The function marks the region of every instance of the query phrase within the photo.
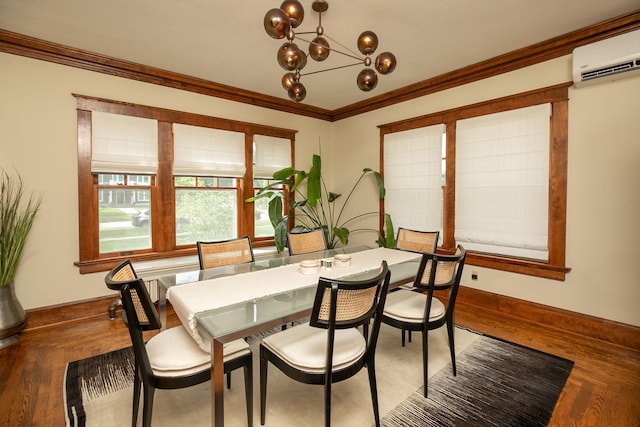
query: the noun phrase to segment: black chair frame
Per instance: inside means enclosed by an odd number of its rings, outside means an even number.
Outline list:
[[[261,343],[260,348],[260,387],[261,409],[261,425],[265,423],[267,379],[267,367],[269,361],[289,377],[297,381],[308,384],[324,385],[325,417],[325,425],[330,427],[331,417],[331,385],[349,378],[358,373],[363,367],[367,366],[376,427],[380,425],[375,368],[375,352],[381,323],[382,313],[388,290],[390,275],[386,261],[383,261],[381,271],[375,278],[361,281],[349,281],[320,278],[309,323],[314,327],[327,329],[327,351],[325,373],[309,373],[294,368],[282,360]],[[340,370],[332,370],[334,337],[336,329],[345,329],[368,325],[373,317],[374,321],[370,333],[366,334],[367,348],[363,355],[354,363]],[[369,311],[358,318],[345,321],[336,320],[338,295],[341,290],[360,290],[377,286],[375,302]],[[330,310],[328,320],[323,320],[319,316],[325,290],[330,291]]]
[[[414,287],[412,291],[425,293],[427,297],[424,313],[423,321],[418,323],[403,321],[383,315],[381,322],[403,330],[402,345],[405,346],[404,331],[418,331],[422,333],[423,368],[424,390],[424,396],[427,397],[428,387],[428,331],[439,328],[446,324],[450,351],[453,375],[457,375],[454,338],[454,328],[455,324],[454,311],[462,273],[466,257],[466,252],[462,246],[458,245],[459,252],[455,255],[423,254],[414,283]],[[430,322],[429,316],[435,291],[445,291],[449,289],[449,295],[444,316]],[[455,273],[450,281],[440,284],[435,284],[438,262],[457,262]],[[430,264],[429,281],[425,284],[421,280],[428,264]]]
[[[133,346],[135,357],[135,366],[132,426],[136,425],[138,416],[141,388],[143,388],[143,426],[147,427],[151,425],[154,393],[156,389],[176,389],[188,387],[211,380],[211,368],[190,375],[170,377],[158,376],[153,373],[145,346],[143,331],[157,330],[161,328],[160,320],[142,279],[136,279],[120,283],[120,290],[123,307],[128,319],[128,327]],[[244,367],[247,417],[249,427],[253,425],[253,411],[252,356],[250,352],[244,355],[230,360],[224,363],[224,372],[227,373],[240,367]],[[147,318],[141,321],[136,310],[137,303],[144,312]],[[116,284],[112,280],[111,287]]]

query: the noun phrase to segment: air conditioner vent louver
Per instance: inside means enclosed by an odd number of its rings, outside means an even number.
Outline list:
[[[640,29],[576,48],[573,52],[573,78],[575,85],[579,86],[640,75]]]
[[[582,80],[586,80],[590,79],[609,75],[623,72],[631,70],[635,67],[640,65],[640,59],[635,61],[635,65],[633,60],[626,62],[609,66],[602,68],[594,70],[581,73]]]

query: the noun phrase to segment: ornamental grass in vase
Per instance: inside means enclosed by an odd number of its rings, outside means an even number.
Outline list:
[[[22,178],[10,176],[5,170],[0,169],[0,349],[18,341],[17,333],[24,328],[26,321],[26,314],[15,294],[14,281],[25,243],[31,229],[42,200],[40,196],[25,195]]]

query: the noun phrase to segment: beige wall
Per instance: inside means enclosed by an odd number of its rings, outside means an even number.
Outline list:
[[[100,97],[299,130],[296,136],[296,163],[302,167],[308,166],[312,153],[317,151],[318,138],[329,145],[331,125],[326,122],[181,91],[100,74],[7,54],[0,54],[0,167],[12,171],[19,171],[28,187],[41,191],[45,199],[28,241],[16,279],[16,293],[25,309],[47,306],[111,294],[104,285],[104,273],[80,275],[73,263],[78,260],[78,229],[76,101],[72,93]]]
[[[324,170],[331,189],[347,192],[364,167],[379,168],[379,135],[377,125],[567,81],[571,78],[569,56],[334,123],[330,123],[204,96],[0,53],[0,167],[19,170],[27,185],[42,191],[46,199],[29,241],[16,281],[18,297],[27,309],[69,302],[108,294],[103,281],[104,273],[81,275],[73,264],[78,258],[75,98],[70,93],[77,93],[288,128],[297,129],[296,163],[305,168],[321,140]],[[640,77],[570,91],[568,224],[567,237],[567,263],[572,269],[564,283],[467,266],[463,280],[465,285],[608,319],[640,326],[640,282],[631,266],[640,256],[640,250],[634,244],[640,234],[640,192],[636,189],[640,180],[640,119],[640,96]],[[376,210],[373,185],[370,190],[357,195],[350,206]],[[353,235],[352,242],[372,243],[373,235]],[[479,272],[479,281],[470,281],[471,270]]]
[[[640,259],[640,246],[635,245],[640,236],[640,100],[640,76],[587,87],[570,89],[567,245],[567,266],[573,269],[563,282],[543,279],[470,266],[465,267],[463,285],[611,320],[640,326],[640,277],[633,267]],[[333,129],[336,147],[343,147],[345,156],[333,158],[334,176],[343,173],[356,160],[363,165],[379,164],[379,132],[375,125],[387,123],[565,82],[571,81],[571,57],[567,56],[513,72],[338,122]],[[471,271],[478,272],[478,281],[471,281]]]

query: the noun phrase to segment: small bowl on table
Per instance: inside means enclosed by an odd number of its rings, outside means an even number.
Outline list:
[[[319,271],[319,267],[320,263],[319,260],[304,260],[300,262],[299,268],[299,272],[303,274],[310,274],[308,275],[317,274]]]
[[[338,254],[334,256],[334,265],[337,267],[349,267],[351,264],[351,255],[345,254]]]

